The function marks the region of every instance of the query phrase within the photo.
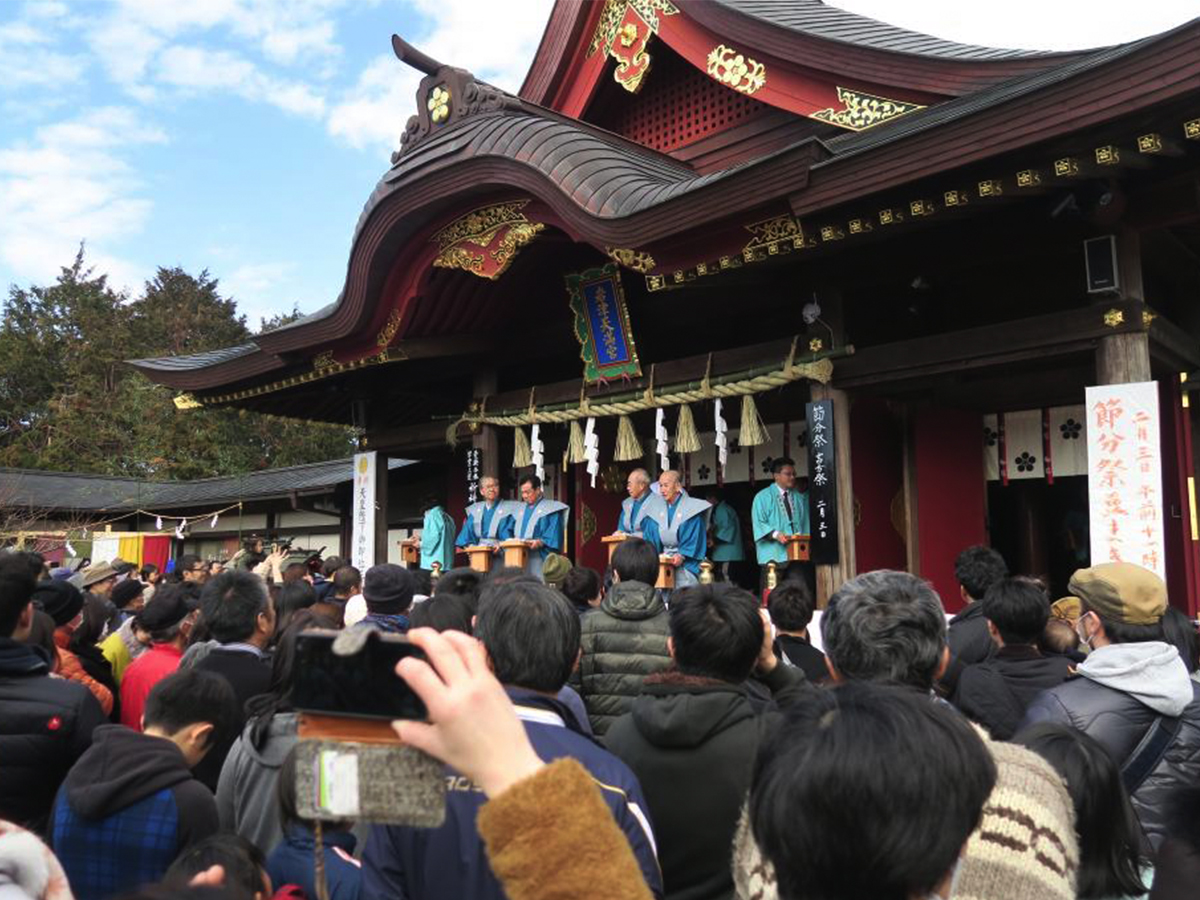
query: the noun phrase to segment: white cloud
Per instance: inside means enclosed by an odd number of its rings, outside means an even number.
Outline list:
[[[25,19],[16,19],[0,25],[0,90],[23,91],[31,88],[58,87],[73,85],[81,79],[87,64],[84,58],[47,49],[52,42],[51,35]]]
[[[266,102],[292,114],[322,116],[325,108],[324,99],[301,82],[290,82],[267,75],[245,58],[229,51],[214,51],[199,47],[174,45],[161,52],[156,73],[160,81],[172,86],[196,91],[213,90],[227,90],[251,101]]]
[[[19,279],[44,280],[54,277],[61,266],[70,262],[81,240],[89,243],[88,259],[101,272],[108,272],[113,286],[134,288],[139,284],[138,267],[107,250],[115,241],[140,232],[150,214],[153,202],[140,194],[142,186],[120,152],[134,145],[166,142],[166,135],[129,108],[102,106],[78,117],[39,128],[33,141],[0,149],[0,259]]]
[[[490,6],[495,15],[480,15],[480,0],[410,0],[410,4],[425,16],[429,28],[422,34],[403,36],[428,55],[445,64],[469,69],[479,78],[514,93],[520,88],[550,14],[551,0],[531,0]],[[415,92],[422,75],[389,54],[375,58],[362,71],[356,83],[331,110],[326,124],[331,134],[356,148],[375,148],[388,152],[397,149],[399,137],[409,117],[416,112]]]

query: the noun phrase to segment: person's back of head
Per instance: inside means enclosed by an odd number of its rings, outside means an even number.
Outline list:
[[[160,680],[150,691],[143,712],[143,732],[168,738],[179,746],[191,768],[195,766],[211,748],[233,737],[240,721],[236,696],[228,681],[219,675],[192,668],[176,672]]]
[[[1138,897],[1146,892],[1139,873],[1144,863],[1139,850],[1140,827],[1117,766],[1103,746],[1088,735],[1072,727],[1055,723],[1039,723],[1023,730],[1012,739],[1013,743],[1026,747],[1049,762],[1066,783],[1075,810],[1075,828],[1079,841],[1079,860],[1077,895],[1080,900],[1100,900],[1113,897]]]
[[[329,579],[341,568],[347,564],[340,556],[334,555],[325,558],[322,562],[321,567],[321,571],[322,577]]]
[[[960,552],[955,561],[955,575],[965,594],[973,600],[981,600],[992,584],[1008,575],[1008,568],[1002,556],[992,548],[978,545],[967,548]]]
[[[318,599],[316,589],[309,582],[301,580],[284,583],[277,598],[274,602],[277,625],[276,630],[277,634],[288,627],[294,617],[299,611],[307,609],[315,605]]]
[[[581,566],[574,566],[563,580],[560,590],[575,607],[579,611],[585,611],[598,604],[601,596],[602,586],[601,577],[595,570]]]
[[[1003,578],[991,584],[981,601],[982,614],[991,624],[1005,645],[1034,645],[1042,634],[1050,616],[1050,603],[1045,590],[1040,583],[1030,578],[1017,576]]]
[[[504,684],[550,694],[557,693],[569,678],[580,650],[580,625],[578,615],[561,593],[533,579],[515,581],[486,589],[481,597],[473,632],[486,649],[496,678]]]
[[[302,581],[306,581],[310,575],[309,567],[304,562],[293,562],[285,567],[282,574],[282,581],[285,586],[291,583]]]
[[[764,744],[755,763],[749,801],[749,818],[754,839],[775,872],[779,897],[831,900],[912,900],[929,896],[949,881],[966,842],[977,826],[996,778],[996,768],[984,743],[965,720],[947,707],[900,688],[848,682],[838,687],[811,693],[793,707],[783,725]]]
[[[1047,621],[1039,640],[1039,647],[1043,652],[1063,656],[1068,656],[1078,650],[1079,641],[1077,633],[1070,623],[1064,620],[1051,618]]]
[[[261,616],[265,616],[268,621],[273,621],[268,594],[264,583],[259,577],[247,572],[237,571],[227,571],[207,582],[201,592],[200,607],[207,632],[211,638],[223,644],[249,640],[258,630]]]
[[[0,637],[11,638],[15,636],[19,638],[25,635],[16,633],[23,619],[32,619],[26,613],[37,585],[37,581],[28,562],[21,554],[7,552],[0,555]],[[23,623],[22,631],[27,630],[29,622]]]
[[[771,591],[768,598],[768,610],[773,624],[779,631],[796,633],[804,631],[812,620],[814,606],[814,599],[805,582],[801,581],[784,581]]]
[[[1166,585],[1159,576],[1147,569],[1130,563],[1105,563],[1075,571],[1069,583],[1070,594],[1080,600],[1081,614],[1076,623],[1077,632],[1084,643],[1094,647],[1098,637],[1111,644],[1128,644],[1166,641],[1163,623],[1168,607]]]
[[[340,599],[348,599],[361,591],[362,576],[357,568],[349,565],[344,565],[336,570],[333,576],[334,596]]]
[[[931,689],[945,658],[947,625],[940,598],[928,583],[908,573],[889,570],[880,570],[860,575],[842,585],[831,598],[821,620],[823,647],[838,680],[856,680],[905,685],[927,691]]]
[[[731,584],[721,583],[688,587],[675,592],[669,607],[670,650],[676,665],[683,674],[714,679],[737,684],[749,677],[761,650],[764,637],[764,626],[755,598],[748,592]]]
[[[1195,623],[1187,614],[1175,607],[1168,607],[1162,620],[1162,627],[1166,640],[1177,648],[1189,673],[1195,673],[1200,665],[1200,642]]]
[[[410,628],[430,627],[440,632],[450,630],[459,631],[465,634],[472,634],[471,622],[474,612],[471,595],[439,592],[427,601],[414,605],[410,614]]]
[[[167,871],[163,884],[170,888],[184,888],[198,875],[220,865],[224,871],[224,888],[252,897],[265,899],[271,895],[270,879],[266,871],[266,860],[262,851],[242,836],[227,832],[222,832],[203,839],[181,853]]]
[[[406,613],[411,606],[414,594],[414,581],[411,573],[403,567],[393,564],[386,563],[373,566],[366,573],[363,580],[363,594],[369,612],[385,615],[400,615]]]
[[[453,594],[465,597],[474,610],[477,605],[484,578],[483,574],[466,567],[458,567],[442,574],[433,589],[433,595]]]
[[[621,582],[636,581],[653,586],[657,582],[659,559],[653,545],[643,539],[635,537],[628,537],[620,543],[613,554],[611,565],[614,573]]]

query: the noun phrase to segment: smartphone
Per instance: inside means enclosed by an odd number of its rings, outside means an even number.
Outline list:
[[[301,632],[297,637],[292,704],[297,711],[372,719],[427,719],[427,711],[423,702],[395,672],[396,663],[407,655],[425,659],[424,652],[402,635],[373,632],[358,652],[348,656],[334,654],[333,645],[339,631],[315,629]]]

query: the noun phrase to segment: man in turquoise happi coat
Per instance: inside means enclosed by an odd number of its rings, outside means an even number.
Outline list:
[[[670,555],[676,570],[676,588],[697,584],[701,563],[705,558],[707,550],[707,529],[711,506],[707,501],[687,496],[683,491],[679,472],[667,469],[659,478],[660,496],[646,502],[649,510],[642,521],[644,539],[651,543],[661,555]]]
[[[725,580],[729,582],[731,565],[745,560],[745,552],[741,525],[737,514],[718,488],[711,488],[706,496],[713,504],[710,529],[711,543],[710,557],[713,562],[720,570]]]
[[[544,498],[541,479],[535,473],[522,478],[520,482],[520,494],[523,502],[514,513],[514,537],[529,542],[530,552],[525,571],[540,578],[544,561],[550,552],[563,552],[565,517],[569,508],[566,504]]]
[[[651,480],[647,471],[641,467],[631,471],[627,479],[626,487],[629,495],[623,502],[616,529],[616,533],[642,537],[642,524],[647,508],[647,503],[654,495],[651,489]]]
[[[480,482],[480,493],[484,499],[467,506],[463,524],[455,543],[458,548],[483,545],[490,546],[498,553],[498,542],[512,538],[514,531],[513,513],[522,506],[515,501],[503,501],[499,500],[500,486],[498,479],[493,476],[484,476]]]
[[[445,511],[438,500],[431,498],[426,501],[421,535],[419,539],[420,559],[420,568],[431,571],[435,562],[439,564],[441,573],[453,568],[454,548],[453,540],[454,526],[453,519]]]
[[[784,456],[773,461],[772,468],[774,482],[756,495],[752,507],[752,527],[757,559],[760,566],[765,566],[769,563],[785,564],[787,560],[787,537],[796,534],[808,535],[810,531],[809,509],[806,494],[795,490],[796,473],[794,461]]]

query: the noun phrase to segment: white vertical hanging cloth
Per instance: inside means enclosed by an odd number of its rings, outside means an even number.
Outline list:
[[[669,448],[669,437],[665,422],[665,410],[661,407],[656,410],[655,430],[656,444],[656,451],[659,456],[661,470],[665,471],[670,469]]]
[[[539,479],[544,481],[545,477],[544,464],[544,445],[540,438],[540,424],[534,423],[531,429],[530,444],[532,461],[536,474]]]
[[[595,417],[589,417],[586,422],[584,441],[586,468],[591,480],[591,487],[596,488],[596,478],[600,470],[599,455],[599,438],[595,431]]]
[[[717,448],[717,461],[722,468],[726,467],[728,458],[727,424],[722,414],[722,400],[718,398],[714,402],[715,436],[714,442]]]

